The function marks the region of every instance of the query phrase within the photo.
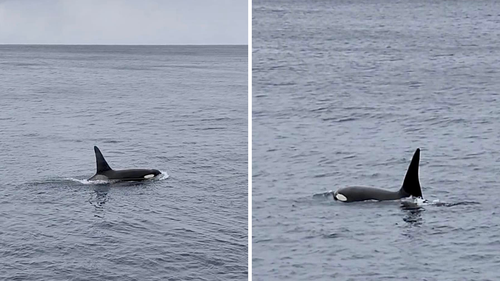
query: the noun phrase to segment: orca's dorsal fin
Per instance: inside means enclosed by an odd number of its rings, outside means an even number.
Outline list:
[[[418,147],[414,154],[405,176],[400,192],[401,192],[407,196],[411,196],[423,198],[421,188],[419,181],[419,170],[420,150]]]
[[[94,146],[94,148],[96,159],[97,170],[97,174],[107,171],[112,170],[110,166],[109,166],[101,152],[97,146]]]

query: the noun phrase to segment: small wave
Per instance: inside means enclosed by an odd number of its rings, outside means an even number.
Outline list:
[[[403,210],[404,209],[410,210],[411,209],[417,209],[421,208],[425,206],[449,207],[451,207],[461,205],[474,205],[481,204],[478,202],[471,201],[453,202],[455,203],[442,202],[438,199],[432,200],[433,201],[426,200],[422,198],[409,198],[411,199],[402,200],[401,202]]]
[[[333,198],[332,195],[333,197],[334,191],[332,190],[326,192],[313,194],[313,199],[320,199],[331,198],[329,197]]]
[[[159,181],[164,180],[168,178],[169,178],[169,176],[167,172],[168,171],[164,171],[160,170],[161,174],[151,180],[155,180]]]
[[[401,208],[405,210],[411,210],[420,209],[424,206],[428,205],[427,199],[410,197],[401,200]]]
[[[479,205],[480,203],[481,202],[470,201],[466,201],[456,202],[452,203],[442,202],[439,199],[435,200],[427,204],[442,207],[450,207],[462,205]]]
[[[80,183],[86,185],[95,185],[104,184],[108,184],[111,182],[107,181],[101,180],[90,181],[86,179],[67,178],[66,178],[64,179],[67,180]]]

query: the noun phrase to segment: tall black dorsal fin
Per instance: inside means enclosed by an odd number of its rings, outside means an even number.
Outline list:
[[[109,166],[101,152],[97,146],[94,146],[95,155],[96,155],[97,174],[110,170],[112,170],[110,166]]]
[[[419,181],[419,168],[420,150],[418,147],[414,154],[405,176],[402,187],[401,188],[401,192],[409,194],[407,196],[411,196],[423,198],[421,188]]]

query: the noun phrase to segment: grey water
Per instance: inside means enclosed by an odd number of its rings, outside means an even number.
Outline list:
[[[247,84],[248,77],[247,46],[61,46],[1,45],[0,50],[0,280],[247,280]],[[95,174],[94,144],[99,147],[113,169],[141,168],[161,170],[169,176],[162,179],[136,183],[92,184],[86,180]]]
[[[255,0],[253,6],[253,280],[500,280],[500,213],[499,208],[500,192],[500,94],[500,1],[398,1],[394,0],[328,1],[285,1]],[[398,201],[378,202],[342,203],[321,195],[345,186],[354,185],[369,186],[394,190],[399,189],[413,153],[417,147],[421,148],[420,177],[424,197],[429,203],[412,208]]]

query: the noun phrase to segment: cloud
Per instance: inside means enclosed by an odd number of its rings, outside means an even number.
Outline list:
[[[0,43],[15,44],[247,44],[248,4],[247,0],[179,0],[175,1],[149,0],[93,0],[77,1],[55,0],[14,0],[0,2]]]

